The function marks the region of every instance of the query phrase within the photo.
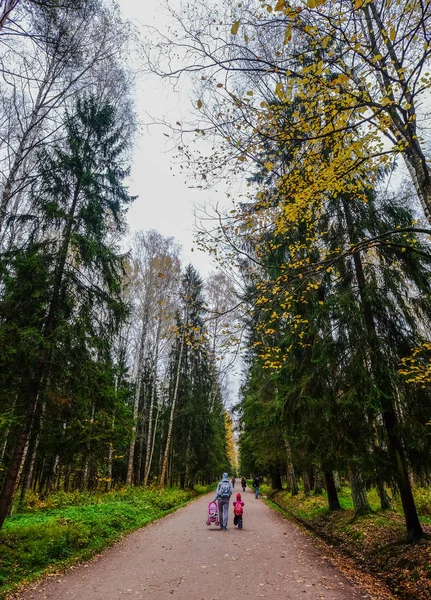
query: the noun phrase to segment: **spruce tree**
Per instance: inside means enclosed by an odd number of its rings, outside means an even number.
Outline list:
[[[112,338],[127,313],[122,297],[123,259],[115,243],[115,235],[124,230],[125,208],[132,200],[123,182],[128,172],[124,165],[124,156],[127,144],[122,128],[117,125],[114,108],[108,104],[99,104],[93,96],[80,98],[67,116],[65,141],[41,153],[38,158],[38,175],[33,185],[28,214],[24,216],[28,241],[24,246],[11,249],[3,262],[2,278],[3,296],[1,321],[2,333],[12,329],[19,338],[16,350],[12,354],[9,347],[7,368],[10,378],[9,386],[15,401],[16,424],[10,435],[10,453],[0,501],[0,526],[7,515],[19,480],[20,471],[37,409],[59,371],[64,374],[68,363],[75,365],[69,372],[73,382],[79,375],[79,366],[83,356],[91,363],[96,355],[102,357],[101,342]],[[12,306],[21,304],[23,310],[13,315]],[[30,288],[31,296],[21,298],[26,286]],[[30,271],[38,274],[28,282]]]

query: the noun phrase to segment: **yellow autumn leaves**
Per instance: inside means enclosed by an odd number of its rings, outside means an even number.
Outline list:
[[[427,386],[431,384],[431,343],[427,342],[413,349],[411,356],[401,359],[401,365],[398,372],[405,377],[408,383],[415,383],[425,388]]]

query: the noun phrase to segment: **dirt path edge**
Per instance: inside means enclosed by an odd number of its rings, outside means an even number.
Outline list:
[[[331,563],[337,568],[347,577],[353,580],[377,600],[396,600],[397,597],[393,592],[382,580],[365,570],[367,567],[360,563],[351,555],[342,549],[332,544],[333,541],[321,530],[293,513],[287,510],[276,502],[275,497],[276,491],[266,497],[262,497],[266,504],[273,510],[277,511],[287,520],[296,524],[302,531],[324,550]]]

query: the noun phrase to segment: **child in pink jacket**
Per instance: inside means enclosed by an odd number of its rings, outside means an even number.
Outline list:
[[[243,509],[244,503],[241,498],[241,494],[237,492],[236,499],[233,503],[234,511],[234,525],[238,525],[238,529],[242,529],[243,525]]]

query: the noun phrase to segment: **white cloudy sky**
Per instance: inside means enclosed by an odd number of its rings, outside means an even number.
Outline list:
[[[155,228],[165,235],[174,236],[183,248],[183,262],[192,262],[203,276],[216,268],[209,256],[195,249],[191,251],[193,246],[194,208],[206,204],[212,204],[219,201],[226,202],[224,193],[193,188],[193,181],[187,179],[174,156],[175,152],[171,141],[164,134],[169,133],[168,129],[160,125],[145,126],[153,119],[172,122],[181,121],[190,114],[196,101],[192,94],[189,83],[185,80],[174,91],[168,82],[160,79],[156,76],[143,75],[138,78],[135,97],[141,126],[134,154],[130,190],[139,197],[129,212],[129,222],[132,230]],[[124,18],[131,20],[145,39],[145,26],[152,26],[162,30],[169,24],[169,17],[160,0],[118,0]],[[139,60],[134,58],[134,67],[139,68]]]
[[[191,262],[204,277],[217,268],[209,255],[199,251],[194,244],[194,214],[196,208],[216,205],[227,207],[232,202],[226,198],[226,188],[217,187],[211,190],[197,189],[191,177],[189,181],[175,158],[176,151],[171,140],[163,134],[169,134],[169,129],[160,125],[147,125],[153,120],[160,121],[164,120],[172,123],[192,120],[192,112],[196,113],[196,99],[191,90],[190,80],[181,81],[174,91],[169,83],[155,76],[144,75],[137,78],[135,100],[141,125],[134,152],[130,185],[130,193],[139,196],[129,211],[129,223],[131,231],[151,229],[156,229],[164,235],[175,237],[183,248],[182,257],[184,263]],[[123,17],[129,19],[137,28],[145,39],[145,26],[151,26],[163,30],[169,23],[169,16],[163,9],[164,0],[118,0]],[[235,370],[229,375],[229,403],[235,402],[240,383],[239,373],[241,366],[238,361]],[[139,60],[135,56],[133,67],[140,68]],[[182,0],[169,0],[171,5]],[[228,190],[234,194],[239,190]]]

